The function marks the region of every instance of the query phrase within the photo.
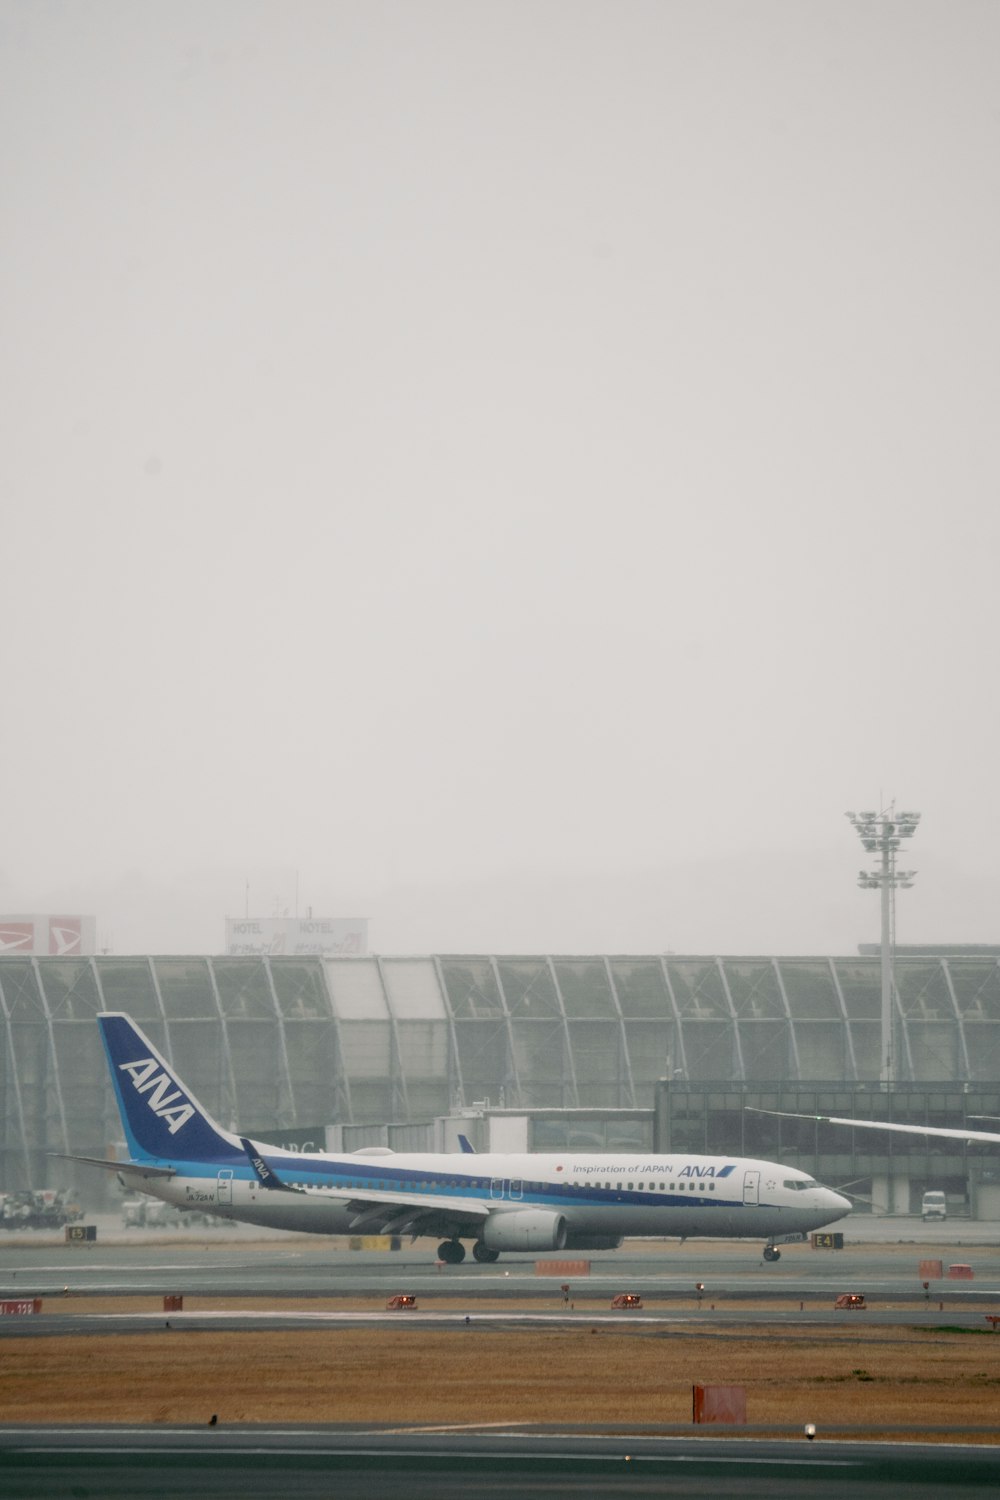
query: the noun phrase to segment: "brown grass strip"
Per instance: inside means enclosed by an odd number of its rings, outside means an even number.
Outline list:
[[[292,1332],[201,1332],[175,1328],[154,1334],[50,1338],[5,1337],[0,1345],[0,1415],[7,1422],[203,1423],[214,1413],[224,1422],[388,1422],[405,1425],[494,1422],[675,1424],[690,1422],[693,1382],[745,1385],[748,1424],[961,1427],[994,1424],[1000,1404],[1000,1335],[896,1329],[830,1333],[733,1330],[708,1336],[686,1327],[664,1332],[557,1329],[530,1332],[475,1328],[449,1331],[326,1328]]]

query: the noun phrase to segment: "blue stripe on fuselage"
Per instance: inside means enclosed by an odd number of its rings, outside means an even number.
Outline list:
[[[537,1189],[523,1190],[519,1196],[490,1194],[492,1178],[463,1178],[454,1173],[442,1174],[411,1168],[397,1168],[391,1172],[359,1169],[359,1163],[335,1162],[319,1164],[301,1156],[264,1155],[268,1164],[283,1182],[363,1197],[372,1192],[416,1194],[425,1189],[436,1197],[452,1199],[458,1209],[463,1202],[509,1204],[555,1209],[567,1206],[601,1209],[611,1207],[648,1208],[669,1207],[673,1209],[692,1207],[733,1209],[747,1207],[741,1199],[705,1193],[596,1189],[586,1185],[552,1184]],[[196,1178],[215,1178],[222,1163],[176,1162],[179,1175]],[[235,1181],[256,1181],[256,1175],[244,1157],[240,1165],[226,1169]]]

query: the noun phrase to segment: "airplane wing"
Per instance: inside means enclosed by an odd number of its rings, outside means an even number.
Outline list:
[[[425,1195],[418,1201],[400,1201],[400,1194],[391,1202],[373,1202],[374,1194],[361,1197],[337,1192],[335,1196],[348,1198],[353,1214],[350,1225],[352,1232],[376,1232],[386,1234],[430,1235],[436,1233],[451,1234],[460,1229],[466,1232],[475,1232],[489,1214],[488,1208],[476,1206],[457,1208],[451,1199],[428,1199]]]
[[[478,1228],[491,1212],[489,1205],[473,1202],[457,1205],[453,1198],[426,1193],[383,1192],[375,1190],[308,1188],[308,1196],[344,1201],[353,1212],[350,1224],[351,1232],[374,1232],[390,1234],[413,1234],[452,1233],[461,1228],[472,1231]]]
[[[786,1118],[804,1119],[820,1123],[840,1125],[873,1130],[1000,1144],[1000,1133],[959,1128],[937,1127],[861,1119],[855,1119],[769,1110],[746,1106],[748,1111]]]
[[[451,1233],[457,1228],[475,1229],[490,1215],[491,1206],[476,1202],[459,1204],[452,1198],[425,1192],[406,1193],[399,1191],[344,1189],[322,1187],[296,1188],[285,1182],[274,1169],[253,1147],[249,1140],[241,1140],[262,1186],[285,1191],[303,1192],[311,1198],[321,1198],[346,1203],[353,1212],[350,1227],[352,1231],[405,1234]]]
[[[58,1158],[96,1166],[134,1179],[169,1178],[176,1175],[175,1168],[162,1168],[153,1165],[66,1153],[49,1152],[45,1154]]]

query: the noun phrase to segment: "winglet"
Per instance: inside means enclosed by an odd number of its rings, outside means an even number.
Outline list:
[[[255,1148],[249,1139],[240,1137],[240,1142],[247,1155],[251,1166],[259,1182],[264,1189],[298,1193],[302,1193],[303,1189],[294,1187],[282,1181]]]

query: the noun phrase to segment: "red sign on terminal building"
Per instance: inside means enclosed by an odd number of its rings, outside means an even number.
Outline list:
[[[52,916],[49,920],[49,951],[51,955],[63,956],[78,955],[83,952],[83,920],[80,916],[64,917]]]
[[[20,915],[0,916],[0,958],[19,956],[89,957],[96,953],[96,917],[81,915]]]
[[[0,955],[13,954],[30,954],[34,953],[35,937],[35,925],[33,921],[22,921],[0,918]]]

